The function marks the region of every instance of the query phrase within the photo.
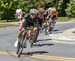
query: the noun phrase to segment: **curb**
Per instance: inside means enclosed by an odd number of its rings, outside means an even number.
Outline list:
[[[64,33],[56,34],[50,34],[50,38],[54,40],[62,41],[67,42],[75,42],[75,33],[72,32],[75,32],[75,28],[71,28],[73,29],[69,29],[63,32]]]
[[[60,22],[56,22],[56,24],[61,24],[70,23],[75,22],[75,20],[70,20],[72,21]]]
[[[75,39],[69,38],[68,38],[62,34],[53,34],[51,35],[50,33],[49,37],[50,35],[50,39],[61,41],[66,42],[75,42]]]

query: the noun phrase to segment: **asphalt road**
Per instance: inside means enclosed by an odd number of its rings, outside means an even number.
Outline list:
[[[34,48],[28,48],[24,49],[24,50],[22,55],[19,59],[15,53],[16,52],[16,48],[14,46],[15,41],[16,41],[18,30],[18,28],[3,28],[1,29],[0,30],[0,61],[73,61],[71,60],[75,61],[75,45],[73,44],[59,43],[53,42],[56,40],[51,40],[49,35],[45,36],[47,35],[44,35],[44,33],[41,33],[38,38],[38,42],[32,47]],[[54,33],[52,34],[61,33],[66,30],[72,28],[74,28],[75,27],[75,23],[65,23],[63,24],[56,24],[55,29],[56,30],[52,32]]]

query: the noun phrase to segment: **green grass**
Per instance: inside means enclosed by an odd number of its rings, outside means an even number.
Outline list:
[[[0,24],[0,28],[10,27],[14,27],[18,25],[10,24]]]
[[[5,20],[0,20],[0,23],[7,23],[7,21]],[[15,20],[9,20],[9,22],[18,22]]]
[[[5,20],[1,20],[0,23],[0,28],[9,27],[18,26],[15,24],[11,24],[11,22],[5,22],[7,21]],[[72,20],[74,20],[75,22],[75,18],[62,17],[58,17],[57,22],[66,22]],[[14,20],[12,22],[16,22]]]
[[[58,17],[57,23],[58,22],[64,22],[71,21],[71,20],[75,21],[75,18],[63,17]]]
[[[0,23],[5,23],[7,21],[3,20],[0,20]]]
[[[58,20],[56,21],[60,22],[64,22],[72,20],[74,18],[64,17],[58,17]]]

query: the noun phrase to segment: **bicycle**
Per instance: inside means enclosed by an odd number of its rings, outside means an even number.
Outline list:
[[[20,56],[21,52],[22,53],[24,46],[27,47],[25,46],[26,44],[25,45],[27,38],[27,30],[29,29],[26,29],[25,33],[24,31],[18,42],[17,48],[17,52],[16,52],[19,58]]]
[[[33,47],[33,44],[36,39],[37,31],[36,29],[35,31],[32,29],[31,28],[32,32],[31,36],[28,40],[28,33],[27,35],[28,31],[29,29],[30,31],[30,28],[26,28],[26,30],[23,34],[19,41],[18,40],[17,52],[16,52],[19,58],[22,52],[24,47],[26,48],[27,47],[27,43],[26,45],[27,41],[30,45],[30,47]]]
[[[46,20],[45,31],[45,35],[48,35],[49,33],[52,34],[52,30],[54,29],[54,20],[50,18],[49,20]]]

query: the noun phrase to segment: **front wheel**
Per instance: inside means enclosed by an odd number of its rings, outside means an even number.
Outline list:
[[[52,34],[52,32],[53,28],[51,26],[49,30],[50,34]]]
[[[17,52],[17,54],[19,58],[23,50],[23,46],[21,42],[18,42],[17,50],[16,54]]]
[[[49,33],[49,32],[48,28],[45,28],[45,35],[48,35]]]
[[[19,49],[18,56],[19,58],[20,56],[21,55],[23,50],[23,46]]]
[[[17,54],[18,54],[20,47],[20,42],[18,42],[17,49],[16,55]]]

